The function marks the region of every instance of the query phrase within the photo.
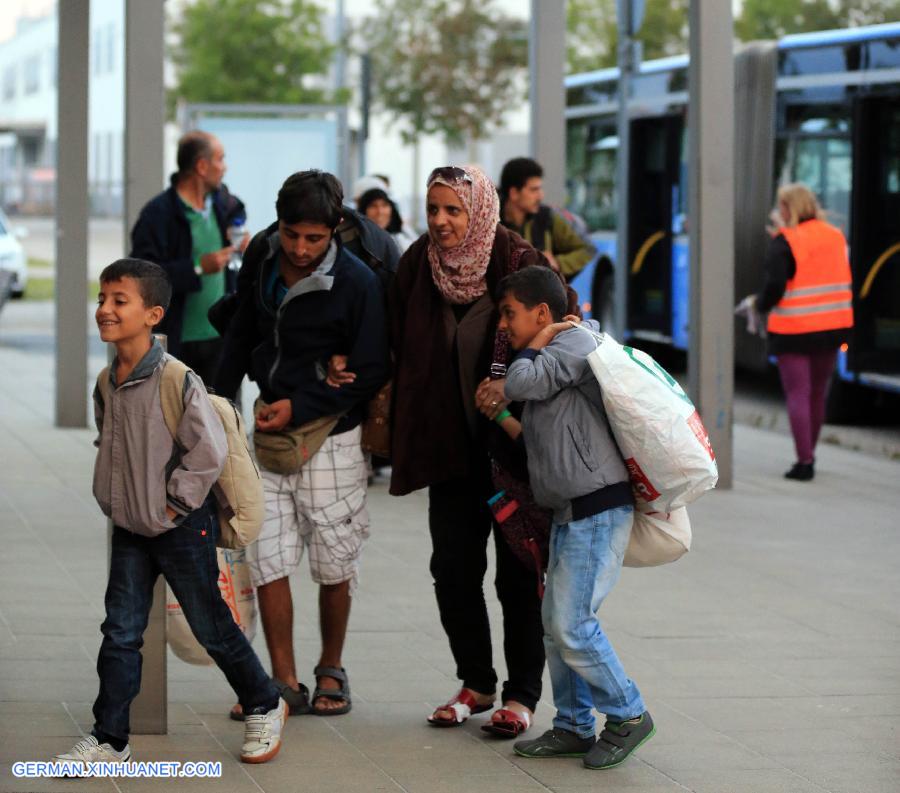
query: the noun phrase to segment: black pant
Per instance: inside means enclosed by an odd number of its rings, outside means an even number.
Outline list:
[[[493,524],[487,501],[493,494],[488,461],[484,457],[469,476],[429,487],[429,524],[433,547],[430,567],[442,624],[448,636],[462,686],[486,695],[495,692],[498,678],[493,666],[490,628],[483,590],[483,581],[487,566],[487,543]],[[534,571],[527,568],[511,551],[499,529],[494,527],[494,535],[497,560],[495,586],[503,610],[504,652],[509,678],[503,685],[502,701],[515,700],[534,710],[541,694],[544,654],[541,612]]]
[[[223,343],[220,336],[212,339],[197,341],[182,342],[179,359],[190,368],[201,378],[205,385],[213,386],[220,361]]]

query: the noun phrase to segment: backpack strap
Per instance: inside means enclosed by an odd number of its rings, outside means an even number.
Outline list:
[[[160,377],[160,401],[165,423],[173,439],[177,438],[177,430],[184,413],[184,390],[187,373],[191,371],[185,364],[176,358],[168,357]]]
[[[551,245],[548,245],[547,235],[549,234],[552,242],[552,231],[553,215],[550,207],[542,204],[539,208],[532,221],[532,225],[530,231],[530,242],[537,250],[542,251],[550,249]]]

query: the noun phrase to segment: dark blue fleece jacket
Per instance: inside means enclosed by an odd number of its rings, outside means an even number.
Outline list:
[[[253,249],[268,251],[261,261],[244,260],[244,268],[252,268],[252,288],[246,290],[228,329],[216,389],[225,396],[233,396],[245,373],[258,384],[264,402],[289,398],[292,404],[292,425],[299,426],[318,417],[345,413],[332,434],[350,430],[362,421],[365,405],[389,377],[390,361],[383,289],[375,272],[337,242],[333,265],[325,272],[316,272],[294,285],[280,302],[274,301],[273,288],[281,250],[277,231],[270,233],[264,247],[258,240]],[[348,370],[356,373],[356,381],[335,390],[324,382],[329,359],[334,354],[348,355]]]

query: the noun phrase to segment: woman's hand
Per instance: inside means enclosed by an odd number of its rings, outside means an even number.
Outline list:
[[[355,373],[346,371],[348,356],[344,355],[334,355],[329,359],[328,372],[326,378],[326,383],[333,388],[338,388],[343,385],[353,383],[356,378]]]
[[[290,399],[282,399],[265,406],[263,410],[258,414],[256,421],[256,428],[263,432],[277,432],[281,430],[290,422],[292,415],[292,407]]]
[[[505,378],[493,380],[485,378],[479,385],[476,391],[475,398],[476,405],[480,412],[492,421],[506,408],[509,403],[504,396]]]

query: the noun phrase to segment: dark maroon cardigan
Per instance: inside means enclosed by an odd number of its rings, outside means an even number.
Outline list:
[[[392,430],[392,474],[390,492],[394,495],[404,495],[418,489],[467,474],[472,443],[454,371],[453,355],[443,325],[443,298],[434,284],[427,256],[427,235],[423,235],[402,257],[390,293],[390,317],[395,365],[391,426]],[[486,277],[489,292],[493,297],[500,280],[509,272],[511,252],[516,248],[523,248],[518,267],[533,265],[549,266],[546,258],[518,235],[498,225]],[[481,380],[490,373],[498,315],[495,310],[479,356],[478,368]],[[485,419],[479,421],[479,433],[485,436],[497,427]]]

